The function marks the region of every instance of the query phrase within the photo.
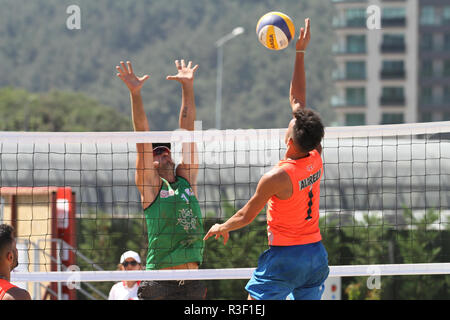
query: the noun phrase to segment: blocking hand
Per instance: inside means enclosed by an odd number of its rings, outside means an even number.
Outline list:
[[[166,80],[174,80],[179,82],[182,84],[192,84],[194,79],[194,75],[197,70],[199,66],[197,65],[196,64],[193,68],[192,65],[192,61],[189,61],[188,65],[186,67],[185,62],[185,60],[181,60],[181,64],[180,61],[176,60],[175,64],[178,70],[178,74],[176,75],[171,76],[167,76]]]
[[[134,74],[132,66],[130,61],[127,61],[127,66],[122,60],[120,63],[121,66],[116,66],[116,70],[118,71],[117,75],[126,85],[130,91],[131,93],[135,93],[139,92],[143,85],[150,77],[149,75],[145,75],[141,77],[138,77]]]

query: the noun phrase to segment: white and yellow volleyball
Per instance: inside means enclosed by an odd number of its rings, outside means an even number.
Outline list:
[[[269,49],[274,50],[282,50],[288,47],[289,44],[295,35],[295,29],[293,21],[290,17],[283,13],[273,11],[275,12],[270,12],[262,16],[257,23],[256,32],[260,43]]]

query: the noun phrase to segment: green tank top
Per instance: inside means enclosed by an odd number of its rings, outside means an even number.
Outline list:
[[[203,260],[204,238],[203,221],[199,204],[188,181],[181,177],[177,176],[175,182],[170,184],[168,181],[162,178],[162,186],[154,202],[144,210],[147,225],[148,239],[148,249],[146,269],[151,270],[165,268],[191,262],[197,262],[201,264]]]

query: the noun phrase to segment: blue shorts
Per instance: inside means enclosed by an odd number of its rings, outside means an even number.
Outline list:
[[[257,300],[285,300],[289,295],[289,299],[302,300],[320,300],[324,289],[324,283],[327,278],[329,273],[328,260],[328,254],[321,241],[311,244],[291,246],[272,246],[259,257],[258,266],[247,284],[245,288],[252,297]]]

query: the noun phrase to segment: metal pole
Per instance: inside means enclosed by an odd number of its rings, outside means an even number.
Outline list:
[[[62,263],[61,258],[61,242],[58,240],[60,239],[53,239],[56,240],[57,250],[57,272],[61,272],[62,271],[61,267]],[[57,286],[58,288],[57,297],[59,301],[62,300],[62,283],[60,282],[58,282]]]
[[[218,48],[217,59],[217,72],[216,93],[216,129],[221,129],[221,118],[222,96],[222,85],[223,63],[223,46],[219,44]]]
[[[216,129],[221,129],[221,124],[222,94],[223,58],[223,45],[232,39],[241,34],[245,31],[243,27],[237,27],[230,33],[226,35],[221,38],[216,42],[216,46],[218,50],[217,55],[217,70],[216,93]]]

